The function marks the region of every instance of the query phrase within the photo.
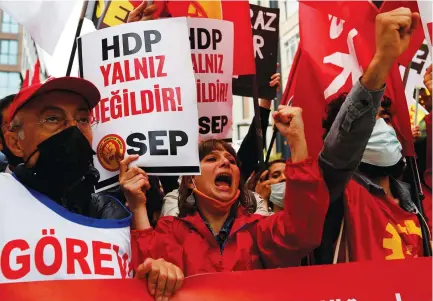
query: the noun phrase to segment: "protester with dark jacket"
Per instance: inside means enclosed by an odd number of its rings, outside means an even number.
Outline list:
[[[105,194],[92,195],[94,185],[99,178],[99,174],[93,167],[92,132],[91,128],[95,123],[90,111],[100,101],[100,93],[92,83],[80,78],[64,77],[50,79],[43,83],[36,83],[24,88],[17,94],[9,108],[8,117],[8,130],[4,135],[6,145],[13,155],[22,159],[23,163],[16,166],[13,174],[4,173],[0,174],[0,218],[4,230],[0,234],[0,250],[2,250],[2,270],[0,274],[0,282],[71,279],[123,278],[132,277],[130,243],[130,212],[113,197]],[[174,266],[162,260],[155,260],[148,258],[138,271],[139,276],[154,279],[155,274],[162,270],[178,271]],[[35,256],[36,266],[22,260],[20,269],[16,270],[16,262],[20,252],[28,249]],[[55,252],[43,252],[47,244],[53,246]],[[79,269],[68,264],[79,258]],[[158,282],[149,280],[150,287]],[[7,252],[11,249],[18,249],[13,252]],[[48,267],[45,263],[53,263]],[[87,256],[88,252],[94,256]]]
[[[179,207],[180,213],[178,217],[163,217],[159,220],[156,228],[152,229],[147,218],[145,189],[149,186],[146,175],[141,169],[134,167],[128,169],[127,165],[138,158],[132,155],[121,162],[120,180],[133,215],[132,231],[134,259],[140,261],[147,257],[159,257],[169,261],[181,268],[187,276],[202,273],[297,266],[305,255],[320,242],[322,227],[328,204],[328,194],[316,162],[308,157],[308,152],[304,135],[301,108],[281,107],[273,115],[280,132],[289,139],[292,155],[291,160],[287,162],[285,172],[287,179],[286,190],[291,197],[285,200],[285,210],[272,216],[265,216],[248,213],[245,202],[246,190],[240,176],[239,162],[235,152],[231,146],[220,140],[209,140],[200,144],[199,151],[201,166],[201,176],[183,177],[180,188]]]
[[[329,263],[337,261],[387,260],[422,256],[423,252],[420,225],[417,215],[418,211],[411,197],[409,185],[396,179],[401,175],[404,165],[401,145],[394,130],[378,113],[385,87],[385,83],[389,70],[396,60],[407,48],[412,30],[417,26],[420,16],[406,8],[401,8],[379,15],[376,20],[376,54],[361,79],[355,84],[347,97],[337,99],[330,104],[327,117],[323,122],[326,137],[319,161],[329,190],[331,203],[326,220],[322,245],[316,252],[317,263]],[[335,244],[341,253],[333,255]]]

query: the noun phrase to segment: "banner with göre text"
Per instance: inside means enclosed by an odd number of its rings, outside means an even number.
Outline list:
[[[223,139],[231,142],[232,134],[232,102],[233,47],[234,43],[233,24],[227,21],[197,18],[188,18],[188,25],[190,29],[190,44],[192,56],[192,62],[195,74],[196,81],[199,131],[201,141],[209,139]]]
[[[139,159],[133,163],[143,168],[151,175],[178,175],[199,173],[197,112],[196,91],[189,44],[188,27],[186,18],[172,18],[160,20],[130,23],[104,29],[80,37],[78,41],[80,64],[80,75],[94,83],[101,92],[101,101],[92,113],[100,121],[93,131],[93,146],[98,155],[94,165],[102,175],[97,190],[117,184],[117,175],[119,171],[119,158],[128,155],[139,154]]]

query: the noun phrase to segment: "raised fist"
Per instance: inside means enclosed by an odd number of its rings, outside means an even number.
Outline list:
[[[412,13],[410,9],[402,7],[391,11],[377,15],[376,20],[376,56],[382,60],[389,62],[391,65],[408,47],[412,32],[416,29],[420,21],[420,17],[418,13]]]
[[[302,117],[302,109],[297,107],[293,107],[285,106],[280,105],[277,111],[273,113],[273,117],[275,122],[275,124],[278,130],[283,136],[287,138],[289,143],[292,141],[296,141],[300,138],[304,138],[304,125]]]

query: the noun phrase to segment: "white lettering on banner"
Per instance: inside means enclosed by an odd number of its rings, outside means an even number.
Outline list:
[[[331,39],[335,39],[339,37],[344,29],[343,26],[345,22],[346,21],[337,18],[337,17],[330,15],[328,15],[329,20],[331,20],[330,29],[330,37]],[[339,21],[340,21],[338,24],[336,23]]]
[[[276,31],[276,28],[275,28],[271,26],[272,22],[276,19],[277,15],[277,14],[269,12],[258,11],[258,13],[256,19],[252,28],[256,30],[260,28],[263,30],[272,31]],[[250,11],[250,15],[252,19],[254,15],[254,13],[252,9],[251,8]],[[264,16],[265,15],[269,18],[265,25]]]
[[[354,298],[344,299],[338,298],[336,299],[331,299],[327,300],[327,299],[325,300],[323,299],[319,301],[345,301],[343,300],[352,301],[356,301],[358,300]],[[401,297],[400,293],[395,293],[395,301],[403,301]]]
[[[362,68],[358,62],[354,45],[354,39],[358,32],[354,27],[349,33],[347,37],[347,44],[349,53],[336,52],[328,56],[324,57],[323,63],[327,64],[330,63],[343,69],[339,75],[335,77],[328,87],[325,89],[324,94],[325,99],[335,94],[343,87],[350,75],[352,79],[352,84],[355,84],[363,72]],[[330,25],[330,38],[334,39],[340,36],[343,30],[344,22],[340,22],[338,26],[336,25],[337,19],[334,17],[332,17]]]
[[[95,84],[101,92],[101,100],[92,113],[101,123],[93,129],[93,146],[97,154],[95,165],[102,177],[96,189],[101,190],[117,184],[114,179],[119,172],[119,159],[125,155],[139,154],[139,159],[132,164],[143,167],[149,175],[191,175],[199,173],[198,143],[198,118],[196,84],[193,71],[197,68],[191,60],[191,54],[187,18],[182,17],[143,22],[137,22],[106,28],[80,37],[80,67],[81,75]],[[222,72],[224,58],[214,55],[206,57],[202,55],[196,63],[203,72]],[[221,33],[211,32],[209,38],[199,31],[196,37],[198,47],[216,47],[221,37]],[[215,101],[224,100],[226,87],[222,88],[220,84],[210,89],[214,94]]]
[[[261,30],[272,31],[276,31],[276,28],[271,26],[272,22],[277,18],[277,14],[270,12],[264,12],[260,10],[257,13],[256,19],[255,20],[253,19],[254,15],[254,13],[253,9],[250,9],[250,16],[252,20],[252,28],[256,30],[260,28]],[[265,58],[264,57],[261,49],[265,44],[265,42],[263,37],[259,35],[254,35],[253,38],[254,49],[254,53],[255,57],[259,57],[261,59]],[[264,16],[269,17],[265,25],[265,18]]]
[[[130,216],[121,220],[103,220],[91,218],[72,213],[44,195],[30,192],[10,174],[2,173],[0,177],[0,190],[3,196],[0,200],[0,219],[4,228],[0,233],[0,283],[72,279],[120,279],[132,277],[130,237]]]
[[[202,141],[209,139],[232,139],[232,81],[233,59],[233,24],[230,22],[210,19],[192,18],[188,18],[188,25],[190,29],[190,43],[192,63],[195,74],[196,82],[198,112],[199,116],[198,120],[200,139]]]
[[[30,245],[25,239],[16,239],[9,241],[0,249],[1,265],[1,273],[6,280],[19,280],[27,276],[30,272],[30,267],[35,266],[38,273],[42,276],[53,276],[66,267],[66,272],[65,279],[69,275],[84,275],[115,276],[116,272],[111,263],[116,264],[120,273],[121,278],[125,278],[131,274],[132,270],[131,259],[127,253],[119,254],[120,246],[100,241],[95,241],[87,242],[83,240],[74,238],[67,238],[63,240],[59,240],[55,235],[55,229],[49,229],[50,234],[43,234],[47,233],[47,229],[42,229],[42,238],[34,245]],[[53,253],[48,257],[46,253]],[[50,258],[50,263],[46,258]]]

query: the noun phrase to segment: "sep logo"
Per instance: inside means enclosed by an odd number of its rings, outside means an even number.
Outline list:
[[[118,158],[123,158],[126,149],[124,140],[120,136],[113,134],[109,134],[102,138],[97,147],[97,156],[100,163],[103,168],[107,170],[112,172],[116,171],[120,169],[120,159]]]

